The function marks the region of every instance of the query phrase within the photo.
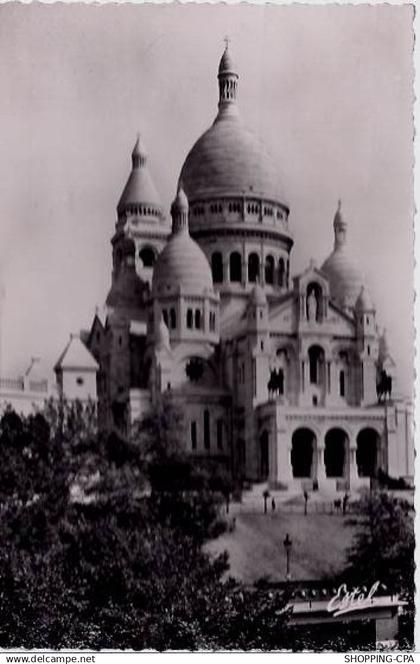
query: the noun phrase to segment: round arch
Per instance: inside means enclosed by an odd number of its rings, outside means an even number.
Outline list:
[[[308,350],[309,366],[309,375],[310,383],[316,385],[322,384],[323,380],[323,370],[325,362],[325,353],[324,349],[320,346],[315,344],[310,346]]]
[[[304,427],[296,429],[292,436],[291,463],[292,465],[293,477],[298,478],[311,478],[315,477],[316,468],[315,467],[316,437],[315,433],[310,429]]]
[[[153,247],[149,245],[145,245],[140,249],[139,253],[139,257],[142,262],[144,268],[150,268],[154,266],[157,256],[157,252]]]
[[[325,436],[325,443],[324,460],[326,476],[331,478],[342,478],[347,476],[349,460],[349,437],[345,430],[339,427],[335,427],[329,430],[328,430]]]
[[[376,429],[369,427],[365,427],[359,431],[357,437],[356,460],[359,477],[375,477],[379,468],[380,436]]]

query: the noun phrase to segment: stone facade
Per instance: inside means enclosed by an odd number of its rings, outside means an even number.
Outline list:
[[[409,403],[396,397],[395,368],[385,336],[379,334],[375,310],[361,272],[347,245],[347,225],[339,205],[333,221],[334,249],[320,269],[312,262],[303,273],[291,278],[290,263],[293,241],[289,219],[290,210],[278,181],[275,166],[264,146],[243,126],[236,102],[239,78],[227,49],[219,65],[219,110],[213,126],[194,144],[181,170],[177,195],[171,210],[171,230],[149,172],[144,147],[138,139],[132,154],[132,172],[117,208],[116,232],[113,238],[113,275],[104,322],[96,316],[86,343],[99,366],[97,387],[101,425],[127,431],[132,420],[141,418],[168,392],[185,413],[185,440],[191,454],[222,460],[240,477],[268,482],[273,486],[288,488],[296,486],[346,488],[365,484],[381,470],[395,477],[413,476],[412,414]]]

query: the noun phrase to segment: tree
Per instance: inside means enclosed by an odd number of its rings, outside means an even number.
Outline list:
[[[359,515],[356,522],[359,527],[358,532],[348,553],[348,566],[344,574],[344,579],[356,586],[365,585],[369,587],[376,581],[383,583],[391,594],[399,594],[400,598],[409,602],[405,615],[404,637],[409,641],[413,639],[414,611],[414,576],[415,568],[414,553],[415,547],[413,513],[413,508],[408,501],[393,497],[390,493],[382,491],[364,495],[359,503]]]
[[[86,405],[50,402],[44,414],[22,419],[8,411],[0,422],[0,440],[2,444],[0,546],[0,647],[155,649],[182,649],[262,648],[281,647],[286,637],[286,599],[282,593],[249,588],[227,577],[228,565],[227,554],[213,558],[203,550],[203,543],[225,527],[220,511],[225,481],[215,468],[197,465],[182,450],[182,421],[177,435],[171,423],[179,417],[170,407],[151,416],[138,435],[126,439],[97,433]]]

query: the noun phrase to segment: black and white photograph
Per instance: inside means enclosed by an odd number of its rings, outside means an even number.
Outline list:
[[[414,5],[368,4],[54,4],[4,2],[0,12],[0,650],[116,652],[411,652],[415,649],[414,396]]]

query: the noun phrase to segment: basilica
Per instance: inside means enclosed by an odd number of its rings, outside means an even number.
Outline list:
[[[214,123],[192,146],[181,169],[169,220],[153,181],[144,144],[139,136],[132,153],[132,169],[117,206],[117,221],[112,241],[112,284],[106,300],[106,316],[97,315],[82,339],[91,356],[90,377],[95,370],[100,425],[126,432],[134,421],[146,415],[167,394],[185,415],[185,444],[191,455],[225,464],[236,477],[258,482],[267,481],[272,488],[289,489],[300,487],[346,490],[367,484],[381,470],[393,477],[411,477],[413,470],[412,414],[408,403],[398,398],[394,364],[385,335],[378,332],[375,309],[361,271],[347,244],[347,215],[339,202],[331,221],[331,253],[319,267],[312,261],[301,274],[291,275],[290,261],[293,245],[291,212],[278,182],[276,166],[264,145],[244,125],[237,106],[238,74],[227,45],[218,68],[219,105]],[[83,376],[77,377],[82,391]]]

